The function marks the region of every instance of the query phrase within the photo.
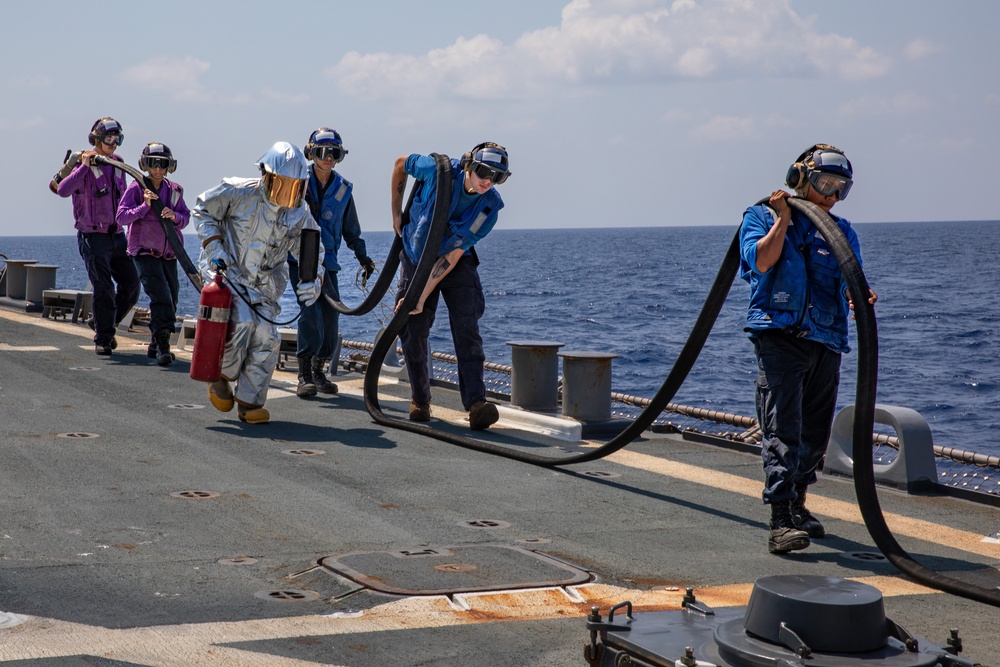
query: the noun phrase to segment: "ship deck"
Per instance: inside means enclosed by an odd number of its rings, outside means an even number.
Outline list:
[[[871,584],[883,592],[886,615],[918,637],[942,646],[951,628],[960,629],[966,659],[989,663],[1000,653],[996,608],[929,589],[904,577],[878,553],[861,519],[851,481],[823,477],[811,491],[808,507],[825,523],[829,535],[804,551],[780,557],[766,552],[767,511],[760,501],[761,471],[757,456],[652,432],[600,462],[548,470],[375,424],[364,408],[361,375],[340,372],[340,394],[301,400],[294,395],[295,372],[276,371],[268,400],[272,423],[252,426],[211,408],[204,385],[188,378],[187,353],[162,369],[146,356],[147,332],[119,335],[119,348],[112,357],[97,357],[87,326],[0,308],[0,392],[3,523],[0,548],[0,663],[25,666],[336,665],[583,665],[588,611],[630,600],[636,612],[678,609],[687,588],[711,607],[744,606],[756,578],[780,573],[844,577]],[[925,566],[986,587],[1000,585],[998,508],[955,498],[880,490],[880,502],[900,545]],[[491,442],[544,454],[579,451],[596,443],[554,440],[503,421],[478,437]],[[436,387],[433,426],[468,434],[454,391]],[[385,412],[405,418],[409,386],[386,376],[379,397]]]

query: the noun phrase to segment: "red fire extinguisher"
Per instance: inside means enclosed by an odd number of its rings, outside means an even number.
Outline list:
[[[215,274],[214,281],[206,284],[201,293],[190,371],[190,377],[195,380],[206,382],[212,382],[220,380],[223,354],[228,332],[232,292],[223,282],[222,272]]]

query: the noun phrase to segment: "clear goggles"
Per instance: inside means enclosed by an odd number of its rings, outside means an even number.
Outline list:
[[[818,171],[810,171],[808,177],[809,182],[815,190],[825,197],[835,195],[838,200],[845,200],[853,183],[852,179],[842,175]]]
[[[99,136],[99,140],[106,145],[111,146],[117,146],[121,144],[123,140],[123,136],[119,133],[110,133]]]
[[[341,145],[317,145],[312,150],[313,158],[319,160],[332,159],[338,162],[344,158],[347,152]]]
[[[504,183],[510,175],[509,171],[502,169],[497,169],[480,162],[474,162],[471,166],[471,171],[479,178],[485,180],[490,180],[494,185],[498,185]]]
[[[268,172],[264,177],[264,183],[270,202],[277,206],[287,208],[296,208],[301,204],[305,186],[305,180],[280,175]]]

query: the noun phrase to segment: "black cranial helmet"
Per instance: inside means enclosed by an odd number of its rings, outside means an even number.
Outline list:
[[[105,117],[95,121],[88,136],[88,140],[91,146],[96,146],[98,141],[104,142],[106,138],[117,136],[117,145],[122,145],[124,141],[124,136],[123,129],[120,123],[114,119],[109,117]]]
[[[167,173],[172,173],[176,170],[177,162],[173,157],[170,148],[164,144],[156,142],[150,142],[143,150],[139,162],[140,168],[147,172],[154,167],[161,167],[165,169]]]

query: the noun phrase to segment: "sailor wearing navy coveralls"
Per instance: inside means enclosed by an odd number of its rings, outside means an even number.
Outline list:
[[[816,471],[828,443],[837,400],[841,354],[848,352],[848,325],[850,304],[844,279],[833,253],[810,219],[787,206],[788,192],[780,189],[772,193],[766,205],[759,204],[746,209],[740,231],[741,277],[750,283],[751,296],[745,329],[753,342],[758,363],[756,410],[762,433],[762,461],[765,475],[764,502],[772,507],[768,547],[773,554],[808,548],[811,539],[825,536],[824,526],[805,508],[806,490],[817,479]],[[852,184],[853,169],[842,151],[824,143],[808,148],[789,169],[785,184],[828,213],[836,202],[845,198]],[[848,220],[831,215],[860,261],[860,244]],[[874,304],[877,298],[872,291],[868,302]]]
[[[485,356],[478,323],[485,311],[485,299],[477,269],[478,261],[474,247],[494,226],[503,202],[494,186],[504,182],[510,175],[506,149],[488,141],[478,145],[459,160],[451,159],[452,197],[449,205],[448,228],[427,283],[400,336],[411,387],[410,420],[424,422],[430,419],[430,392],[428,335],[433,324],[439,295],[443,296],[447,306],[458,365],[460,394],[464,408],[469,411],[470,428],[481,431],[499,420],[497,406],[485,400],[484,366]],[[414,154],[397,158],[392,175],[392,210],[394,229],[402,238],[401,269],[397,298],[401,302],[411,281],[428,236],[435,202],[436,186],[436,163],[432,156]],[[403,193],[408,175],[415,178],[415,192],[405,228],[402,213]]]

